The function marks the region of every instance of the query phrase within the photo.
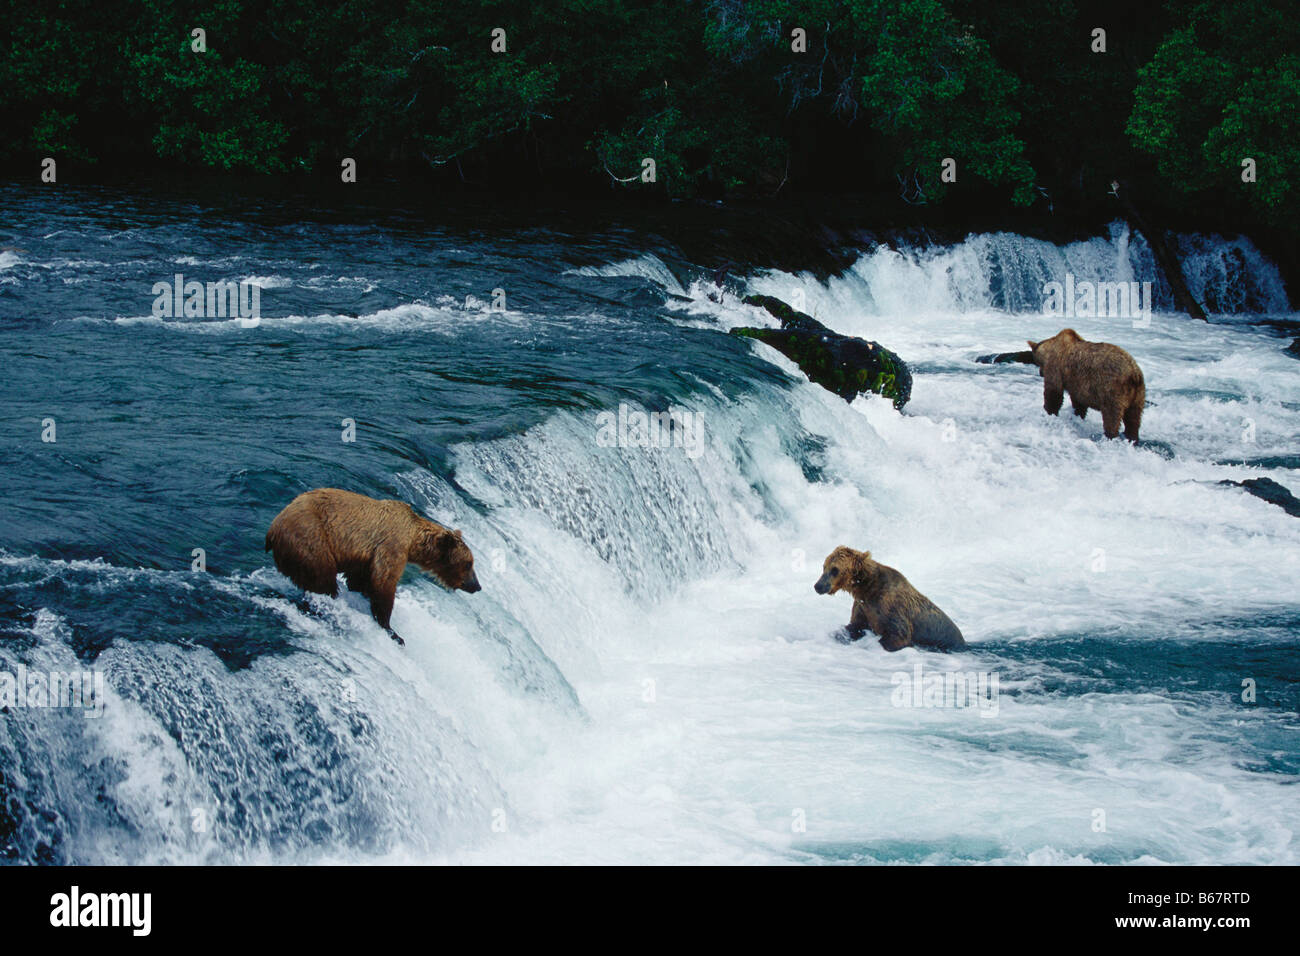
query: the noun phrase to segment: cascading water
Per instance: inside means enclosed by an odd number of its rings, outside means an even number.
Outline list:
[[[1088,281],[1154,281],[1150,251],[1126,230],[1064,247],[1012,234],[975,235],[951,247],[876,247],[838,277],[751,270],[743,289],[794,299],[835,330],[879,340],[910,362],[916,385],[905,415],[873,397],[848,404],[813,385],[774,350],[723,333],[766,317],[678,266],[675,251],[551,232],[461,234],[398,222],[310,228],[257,208],[192,224],[94,193],[56,201],[9,190],[0,259],[0,326],[9,374],[0,467],[14,507],[0,532],[0,671],[95,669],[104,676],[103,716],[11,705],[0,722],[0,852],[11,862],[450,861],[500,862],[1067,861],[1295,862],[1299,526],[1280,509],[1216,482],[1262,474],[1300,491],[1300,384],[1276,336],[1247,322],[1196,323],[1169,312],[1160,287],[1149,328],[1115,317],[1074,322],[1085,336],[1123,344],[1145,368],[1151,404],[1143,428],[1164,453],[1101,440],[1099,421],[1046,417],[1033,369],[974,365],[974,355],[1018,348],[1061,327],[1041,314],[1042,285],[1068,271]],[[390,643],[356,595],[301,602],[261,549],[266,523],[299,489],[326,484],[408,501],[470,542],[484,591],[465,596],[408,573],[393,616],[406,648]],[[823,555],[845,543],[901,569],[960,624],[974,650],[950,657],[837,642],[850,602],[812,592]],[[1288,314],[1278,273],[1245,239],[1182,238],[1190,287],[1213,309]],[[264,316],[255,330],[227,320],[158,320],[149,315],[150,283],[179,270],[206,278],[258,276]],[[700,448],[601,440],[601,421],[625,413],[687,410],[703,431]],[[920,673],[997,675],[994,707],[929,707],[905,692]],[[57,442],[40,442],[43,419],[57,421]],[[355,421],[356,442],[339,439],[342,419]]]
[[[1067,272],[1082,283],[1151,281],[1154,309],[1165,312],[1173,308],[1173,297],[1142,235],[1132,234],[1126,224],[1113,223],[1108,236],[1063,245],[1010,233],[974,234],[956,245],[895,248],[884,244],[863,255],[845,274],[826,283],[824,308],[839,306],[852,313],[894,317],[933,313],[966,313],[989,309],[1013,313],[1037,313],[1043,311],[1045,282],[1062,282]],[[1290,308],[1279,271],[1246,238],[1183,236],[1178,243],[1190,291],[1213,312],[1285,313]],[[814,309],[824,302],[821,296],[811,300]],[[770,294],[781,294],[778,286]]]

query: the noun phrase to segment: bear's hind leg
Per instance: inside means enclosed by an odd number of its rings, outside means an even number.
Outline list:
[[[304,591],[321,594],[335,599],[338,595],[337,573],[331,559],[293,559],[274,554],[276,568]]]
[[[1137,445],[1139,439],[1139,432],[1143,409],[1143,401],[1138,401],[1128,407],[1123,416],[1125,438]]]
[[[913,644],[913,638],[911,624],[904,619],[896,618],[884,624],[880,640],[880,644],[886,651],[895,652]]]
[[[1071,396],[1071,401],[1074,413],[1079,419],[1086,419],[1086,415],[1088,410],[1088,405],[1072,397]]]
[[[277,517],[266,535],[266,550],[271,551],[276,568],[296,585],[306,591],[337,597],[337,566],[333,554],[321,543],[328,540],[323,529],[315,521],[303,527],[293,521]]]
[[[1118,437],[1119,433],[1121,417],[1119,409],[1111,404],[1102,409],[1104,434],[1109,440]]]
[[[370,573],[369,568],[361,568],[355,566],[343,569],[344,577],[349,590],[365,597],[369,598]]]

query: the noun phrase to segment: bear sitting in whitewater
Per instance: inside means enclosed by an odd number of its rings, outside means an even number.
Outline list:
[[[420,516],[406,503],[393,500],[378,500],[339,489],[322,488],[300,494],[272,520],[265,542],[266,551],[272,551],[276,567],[303,590],[337,597],[337,574],[344,573],[349,589],[368,597],[373,617],[399,645],[405,642],[389,627],[396,587],[408,562],[414,563],[449,587],[472,593],[481,589],[473,568],[473,555],[463,541],[459,530],[453,531]]]
[[[1038,342],[1029,341],[1033,361],[1044,380],[1044,407],[1048,414],[1056,415],[1062,406],[1064,391],[1069,393],[1074,412],[1082,419],[1090,407],[1102,412],[1104,432],[1107,438],[1117,438],[1122,420],[1126,438],[1136,444],[1145,402],[1144,374],[1131,355],[1115,345],[1084,340],[1072,329],[1066,328],[1049,339]]]
[[[869,552],[840,546],[825,559],[822,575],[813,586],[818,594],[832,594],[845,589],[853,595],[854,601],[848,629],[851,639],[858,640],[868,628],[878,636],[882,647],[891,652],[910,646],[946,651],[966,649],[967,645],[960,631],[947,615],[922,594],[896,569],[874,562]]]

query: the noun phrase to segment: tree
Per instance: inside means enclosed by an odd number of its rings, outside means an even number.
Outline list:
[[[1221,191],[1238,194],[1275,222],[1295,223],[1290,209],[1296,198],[1296,171],[1300,158],[1300,130],[1296,119],[1300,106],[1300,26],[1294,14],[1261,0],[1224,7],[1204,2],[1194,5],[1184,21],[1166,35],[1149,63],[1139,71],[1134,104],[1126,129],[1136,146],[1154,155],[1163,178],[1175,189],[1187,195]],[[1243,159],[1255,161],[1257,182],[1242,182]]]
[[[713,49],[737,62],[765,58],[791,110],[825,109],[849,125],[865,119],[882,140],[903,196],[911,201],[941,201],[949,186],[941,177],[943,159],[954,158],[960,175],[972,175],[988,184],[1009,187],[1018,205],[1033,201],[1034,171],[1024,157],[1025,146],[1016,129],[1020,116],[1014,105],[1020,84],[994,61],[988,44],[956,21],[941,0],[764,0],[751,4],[722,0],[711,5],[712,22],[706,31]],[[806,55],[790,56],[791,31],[795,26],[808,30],[809,48]]]

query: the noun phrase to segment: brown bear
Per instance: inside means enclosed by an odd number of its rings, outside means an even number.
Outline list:
[[[947,615],[922,594],[896,569],[875,562],[868,551],[858,551],[840,545],[825,559],[822,575],[813,587],[818,594],[833,594],[844,588],[855,597],[848,629],[851,640],[858,640],[868,628],[879,636],[882,647],[891,652],[910,646],[945,651],[966,649],[967,645],[960,631]]]
[[[374,499],[340,489],[322,488],[300,494],[274,518],[267,533],[264,548],[273,553],[276,567],[303,590],[337,597],[337,574],[344,573],[349,589],[368,597],[373,617],[399,645],[405,642],[389,627],[396,587],[409,560],[451,588],[473,593],[481,589],[473,568],[473,556],[458,530],[452,531],[420,516],[406,502]]]
[[[1033,360],[1044,380],[1044,407],[1048,414],[1056,415],[1062,406],[1064,391],[1069,393],[1074,412],[1082,420],[1090,407],[1102,412],[1104,432],[1107,438],[1117,438],[1122,420],[1126,438],[1137,444],[1145,400],[1144,378],[1140,367],[1128,352],[1114,345],[1083,340],[1073,329],[1068,328],[1041,342],[1028,341]]]

